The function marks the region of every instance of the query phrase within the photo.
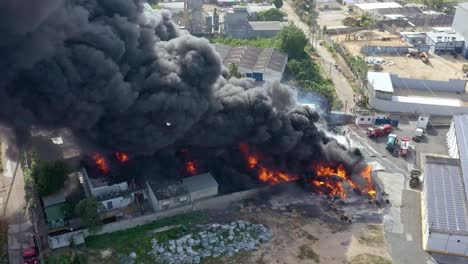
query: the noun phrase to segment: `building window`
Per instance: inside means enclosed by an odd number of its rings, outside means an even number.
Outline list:
[[[458,240],[456,241],[459,243],[462,241]]]
[[[107,207],[108,209],[112,209],[113,207],[112,201],[108,201],[107,203]]]
[[[360,121],[364,121],[364,118],[360,118]]]
[[[372,120],[370,119],[372,118],[368,118],[368,121]]]

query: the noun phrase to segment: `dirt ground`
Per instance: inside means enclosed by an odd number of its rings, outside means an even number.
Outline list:
[[[463,64],[468,63],[468,60],[458,56],[458,58],[454,58],[450,55],[443,55],[441,56],[433,54],[428,54],[430,63],[428,64],[423,63],[419,58],[408,58],[405,56],[382,56],[382,58],[395,63],[392,65],[383,65],[383,71],[390,72],[396,74],[400,77],[423,79],[436,80],[463,79],[463,75],[462,68]]]
[[[244,263],[248,264],[269,263],[289,264],[296,263],[313,264],[318,263],[337,264],[354,263],[371,264],[375,263],[386,264],[391,263],[384,237],[382,225],[355,223],[350,224],[324,215],[316,206],[309,204],[304,205],[298,204],[290,205],[286,207],[275,208],[264,204],[248,205],[236,213],[230,212],[229,216],[263,224],[272,229],[273,239],[260,247],[257,251],[242,253],[231,258],[224,258],[206,262],[210,264],[221,263],[225,264],[234,263]]]
[[[338,28],[342,28],[347,27],[342,24],[342,21],[347,15],[345,8],[338,10],[324,10],[319,12],[318,20],[317,21],[319,25],[323,26],[327,26],[328,29]]]

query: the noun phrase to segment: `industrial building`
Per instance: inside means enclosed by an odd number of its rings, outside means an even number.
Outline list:
[[[422,219],[423,249],[427,251],[464,256],[468,256],[468,226],[466,186],[464,183],[468,180],[466,168],[468,164],[468,157],[462,158],[462,155],[466,156],[466,141],[462,139],[458,142],[463,144],[460,146],[464,153],[460,153],[460,160],[456,159],[426,156],[423,188],[421,200],[422,204]],[[467,125],[464,129],[468,129]]]
[[[86,196],[97,200],[108,211],[115,209],[126,207],[135,201],[144,199],[143,191],[138,188],[135,188],[135,184],[132,183],[130,187],[129,184],[125,179],[121,179],[108,175],[103,175],[92,168],[83,166],[78,173],[82,183]]]
[[[426,44],[430,47],[429,51],[436,54],[448,52],[452,52],[461,53],[465,43],[464,37],[451,28],[433,28],[432,32],[426,32]]]
[[[268,38],[276,36],[284,27],[284,23],[277,21],[249,21],[249,16],[248,7],[244,6],[235,6],[231,9],[227,10],[224,16],[224,33],[225,35],[237,38],[246,38],[261,37]]]
[[[362,14],[374,11],[374,10],[381,9],[395,8],[399,8],[403,7],[399,4],[395,2],[378,2],[374,3],[360,3],[354,4],[354,11],[359,13]]]
[[[258,81],[281,81],[286,67],[288,58],[287,54],[281,52],[273,48],[262,49],[251,46],[243,46],[233,47],[222,44],[215,44],[216,51],[220,54],[223,63],[227,68],[231,64],[237,65],[239,72],[243,74],[246,77],[252,78]]]
[[[165,182],[148,179],[147,185],[150,203],[155,211],[159,211],[189,204],[197,200],[208,197],[214,196],[218,194],[218,184],[211,174],[207,173],[185,178],[181,181],[177,181],[171,182],[167,180]]]
[[[367,76],[367,93],[370,105],[378,110],[386,112],[396,112],[435,115],[450,116],[460,114],[468,114],[468,95],[465,91],[466,87],[466,80],[454,79],[449,79],[448,81],[426,80],[422,79],[404,78],[398,76],[387,72],[369,72]]]
[[[468,141],[468,115],[455,115],[452,119],[450,127],[446,137],[449,155],[448,157],[442,157],[424,156],[425,169],[422,199],[423,235],[423,248],[428,251],[464,256],[468,256]]]
[[[466,58],[468,58],[468,25],[467,21],[468,15],[468,2],[464,2],[466,3],[461,3],[457,5],[455,16],[452,25],[453,30],[455,31],[462,36],[465,40],[465,42],[462,49],[462,55]]]

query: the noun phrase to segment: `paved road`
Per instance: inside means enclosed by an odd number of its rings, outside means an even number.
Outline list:
[[[335,89],[339,98],[342,102],[344,107],[346,105],[347,107],[346,112],[350,109],[355,107],[355,104],[353,98],[354,93],[347,79],[333,66],[336,62],[332,56],[324,46],[314,45],[318,54],[320,57],[320,62],[326,73],[332,80],[335,85]],[[311,45],[313,45],[310,33],[310,27],[303,23],[294,11],[292,7],[288,2],[284,1],[283,4],[282,11],[288,14],[288,20],[293,23],[301,29],[309,39]],[[321,27],[323,26],[319,25]]]
[[[26,209],[26,203],[24,185],[24,178],[21,164],[21,160],[18,155],[6,156],[5,154],[7,150],[11,153],[18,153],[16,146],[11,145],[7,146],[7,142],[3,139],[1,160],[5,166],[3,175],[1,175],[1,180],[4,186],[1,196],[3,200],[3,205],[1,209],[2,216],[6,217],[8,224],[8,239],[9,263],[15,264],[18,263],[23,263],[21,248],[27,241],[27,236],[31,234],[33,229]]]

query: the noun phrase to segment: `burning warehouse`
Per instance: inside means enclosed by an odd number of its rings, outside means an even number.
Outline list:
[[[264,184],[275,184],[302,179],[315,191],[346,198],[351,190],[373,196],[374,192],[366,166],[355,152],[346,149],[316,126],[320,116],[310,108],[298,105],[292,89],[278,82],[266,83],[260,88],[251,80],[227,78],[228,74],[213,46],[205,39],[181,34],[167,11],[156,10],[139,0],[35,1],[16,0],[7,2],[0,10],[0,76],[0,121],[22,132],[35,125],[52,129],[64,127],[72,131],[79,141],[90,145],[84,150],[98,169],[85,166],[84,176],[91,196],[107,196],[102,202],[107,209],[115,208],[115,203],[124,204],[126,195],[131,192],[136,173],[123,173],[125,166],[113,167],[109,160],[121,165],[131,161],[146,160],[138,171],[158,183],[207,172],[211,173],[218,183],[220,192],[249,188]],[[101,153],[116,153],[107,160],[94,155],[96,149]],[[195,156],[178,155],[185,148]],[[110,189],[109,193],[101,194],[101,189]],[[157,168],[148,168],[152,162]],[[30,8],[14,8],[26,5]]]

